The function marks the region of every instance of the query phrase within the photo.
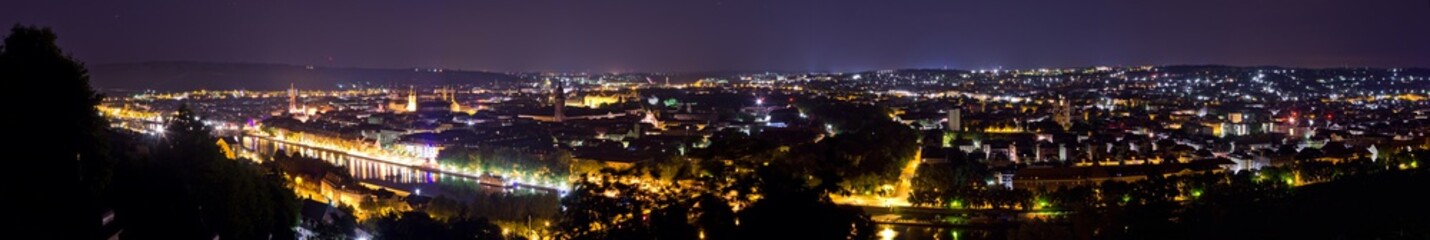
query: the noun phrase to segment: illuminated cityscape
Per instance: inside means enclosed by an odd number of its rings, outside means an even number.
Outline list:
[[[875,176],[839,185],[845,190],[828,196],[835,204],[866,207],[874,223],[889,226],[993,226],[1009,220],[929,219],[929,215],[1018,214],[1016,220],[1056,218],[1074,207],[1051,199],[1058,191],[1099,186],[1106,182],[1136,182],[1148,179],[1253,174],[1260,178],[1283,178],[1291,188],[1334,180],[1351,170],[1334,167],[1362,160],[1394,170],[1418,170],[1419,161],[1404,155],[1430,148],[1430,71],[1415,69],[1313,69],[1200,66],[1149,66],[1018,70],[901,70],[816,74],[742,73],[673,82],[653,82],[622,74],[571,75],[526,73],[524,83],[498,88],[457,85],[376,87],[348,89],[288,89],[286,93],[244,90],[152,92],[110,96],[98,107],[114,127],[162,137],[164,117],[174,105],[189,104],[221,135],[238,143],[230,148],[256,161],[273,161],[275,148],[313,157],[347,169],[365,190],[353,192],[319,186],[299,192],[313,200],[361,206],[362,192],[378,189],[408,194],[443,181],[476,184],[489,188],[564,195],[586,182],[607,178],[639,187],[634,191],[670,198],[690,197],[705,187],[680,183],[714,176],[692,171],[726,132],[774,145],[776,151],[818,144],[857,130],[846,118],[884,118],[915,133],[910,146],[890,146],[914,150],[891,163],[902,166],[892,178]],[[975,165],[979,176],[969,188],[1029,194],[1027,200],[974,199],[943,191],[950,179],[919,179],[922,168],[946,168],[950,165]],[[1198,185],[1179,185],[1169,200],[1186,204],[1199,197]],[[509,155],[477,152],[494,149],[544,163],[482,159]],[[880,109],[871,116],[847,116],[840,107]],[[1329,172],[1301,173],[1298,167],[1326,163]],[[759,197],[723,196],[737,208]],[[603,169],[635,173],[612,175]],[[896,209],[919,209],[919,214]]]
[[[1264,6],[1258,3],[938,3],[858,3],[838,0],[818,3],[726,1],[611,3],[294,3],[159,3],[74,8],[43,2],[0,11],[0,21],[16,21],[0,49],[0,77],[18,84],[24,98],[13,102],[28,144],[19,148],[38,184],[11,192],[35,198],[17,218],[40,231],[13,237],[52,239],[1195,239],[1430,239],[1430,206],[1419,202],[1430,178],[1430,119],[1430,60],[1423,30],[1430,15],[1403,4],[1306,3],[1302,6]],[[1206,20],[1209,11],[1226,12],[1219,20]],[[1313,30],[1290,22],[1325,25]]]

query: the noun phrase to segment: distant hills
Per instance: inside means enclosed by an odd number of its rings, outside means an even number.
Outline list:
[[[502,73],[427,69],[387,69],[314,67],[278,64],[186,62],[146,62],[138,63],[93,65],[88,66],[92,84],[97,88],[112,90],[143,90],[148,89],[165,91],[203,89],[235,89],[268,90],[287,89],[291,83],[302,89],[333,89],[355,85],[375,86],[477,84],[499,81],[514,81],[520,79],[516,76]]]
[[[97,88],[108,91],[127,91],[148,90],[171,91],[205,89],[217,90],[222,89],[275,90],[288,88],[290,83],[301,89],[334,89],[358,86],[457,85],[483,85],[520,82],[537,74],[505,73],[422,68],[394,69],[318,67],[296,65],[249,63],[177,62],[179,61],[94,65],[88,66],[92,84]],[[1373,68],[1288,68],[1271,66],[1245,67],[1213,65],[1173,65],[1159,67],[1161,71],[1169,73],[1196,73],[1219,72],[1232,75],[1252,73],[1259,70],[1295,69],[1307,82],[1321,77],[1342,76],[1359,76],[1367,74],[1426,76],[1430,74],[1430,69],[1417,68],[1399,69],[1399,73],[1388,73],[1387,69]],[[613,77],[618,81],[689,83],[704,78],[723,78],[752,73],[792,73],[788,72],[716,71],[712,72],[671,73],[625,73]],[[956,74],[969,73],[965,70],[937,69],[902,69],[894,72],[921,74]],[[860,73],[872,76],[881,71],[865,71]],[[871,82],[876,78],[865,77]]]

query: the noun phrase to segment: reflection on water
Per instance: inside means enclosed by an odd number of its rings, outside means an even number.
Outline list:
[[[319,159],[346,169],[354,178],[362,182],[388,188],[425,195],[442,195],[460,199],[464,199],[494,193],[506,194],[511,193],[540,193],[540,190],[524,189],[513,189],[494,187],[478,184],[478,180],[470,177],[436,172],[360,157],[348,155],[341,152],[312,148],[246,136],[241,138],[241,145],[244,151],[271,160],[274,153],[287,154]]]
[[[879,224],[876,228],[880,230],[889,229],[896,233],[892,239],[911,240],[974,240],[997,239],[1007,239],[1002,230],[976,229],[916,226],[885,224]]]

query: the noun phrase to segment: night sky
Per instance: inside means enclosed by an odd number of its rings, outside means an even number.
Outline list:
[[[1430,67],[1430,0],[992,0],[722,0],[559,0],[271,0],[249,1],[176,0],[123,1],[103,0],[6,0],[0,4],[0,24],[19,23],[50,26],[60,34],[60,44],[75,57],[92,64],[179,60],[186,61],[273,63],[328,66],[397,68],[424,67],[503,71],[691,71],[724,70],[845,71],[898,68],[942,68],[975,69],[1171,64],[1275,65],[1305,67],[1373,66],[1382,67]]]

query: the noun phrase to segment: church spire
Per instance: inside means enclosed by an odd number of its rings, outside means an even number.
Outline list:
[[[462,111],[461,106],[456,99],[456,96],[457,92],[455,88],[449,88],[448,95],[448,99],[450,102],[450,110],[453,112],[460,112]]]
[[[288,98],[289,96],[288,103],[289,103],[288,110],[289,113],[295,113],[299,111],[297,104],[297,92],[294,84],[290,82],[290,87],[288,90]]]
[[[565,119],[564,110],[564,106],[566,99],[564,91],[563,81],[558,80],[551,83],[554,84],[554,108],[555,110],[553,118],[555,122],[561,122]]]
[[[407,99],[406,111],[411,112],[415,112],[417,107],[417,99],[415,93],[415,87],[414,87],[410,85],[409,88],[409,93]]]

